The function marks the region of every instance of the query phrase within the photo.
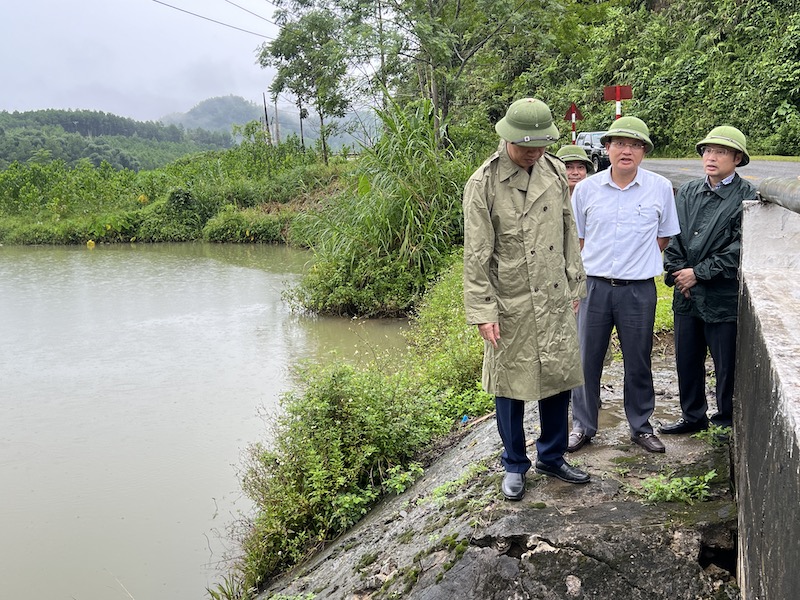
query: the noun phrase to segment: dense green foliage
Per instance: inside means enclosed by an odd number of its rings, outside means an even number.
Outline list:
[[[394,104],[378,112],[383,125],[383,135],[374,146],[363,150],[347,189],[318,211],[305,214],[296,225],[315,252],[316,262],[294,293],[295,300],[301,305],[314,311],[344,315],[393,316],[408,313],[440,271],[447,258],[462,241],[461,190],[471,168],[470,161],[438,147],[428,103],[424,103],[406,112]]]
[[[576,0],[559,0],[549,5],[539,24],[541,35],[519,30],[496,38],[477,59],[473,71],[452,105],[453,124],[467,129],[459,131],[459,141],[479,130],[487,132],[511,100],[524,95],[534,95],[548,102],[565,135],[571,126],[560,118],[574,101],[586,119],[577,125],[583,130],[605,130],[613,118],[615,104],[602,101],[603,86],[622,84],[632,86],[633,100],[623,101],[623,113],[642,117],[650,127],[657,154],[671,156],[692,155],[694,143],[712,127],[726,122],[746,132],[751,153],[794,155],[800,153],[800,14],[792,0],[674,0],[662,3],[621,0],[588,3]]]
[[[106,163],[96,167],[84,160],[72,169],[61,161],[22,164],[14,163],[0,173],[0,242],[15,244],[81,244],[91,240],[95,242],[152,242],[206,239],[210,241],[286,242],[289,219],[288,203],[302,203],[320,188],[333,186],[343,166],[342,162],[326,166],[319,164],[313,153],[302,151],[295,137],[277,147],[266,144],[262,132],[256,128],[235,148],[225,151],[195,154],[153,171],[116,170]]]
[[[179,126],[150,122],[141,122],[97,111],[42,110],[20,113],[0,112],[0,170],[14,163],[45,163],[55,159],[72,167],[85,160],[98,167],[104,162],[116,169],[142,170],[155,169],[188,154],[231,147],[233,141],[230,131],[214,132],[198,129],[186,130]]]
[[[246,557],[240,567],[249,589],[306,556],[309,551],[344,531],[361,518],[371,504],[384,493],[402,491],[420,471],[412,460],[433,440],[457,428],[462,416],[479,416],[493,409],[493,399],[474,385],[480,371],[483,344],[475,329],[466,325],[463,310],[462,261],[456,260],[424,301],[409,336],[410,353],[400,358],[391,352],[362,367],[338,363],[325,368],[313,367],[300,370],[303,390],[287,394],[282,401],[282,413],[276,417],[271,447],[253,445],[242,486],[259,508],[259,513],[244,543]]]

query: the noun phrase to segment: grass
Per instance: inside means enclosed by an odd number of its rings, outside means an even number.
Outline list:
[[[708,498],[710,491],[710,483],[716,478],[717,472],[713,469],[706,474],[699,476],[674,477],[669,474],[660,474],[642,481],[641,488],[633,488],[634,493],[641,497],[646,504],[651,504],[659,502],[682,502],[690,505]]]

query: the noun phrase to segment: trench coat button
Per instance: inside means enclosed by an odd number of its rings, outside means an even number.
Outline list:
[[[558,288],[559,286],[558,282],[557,284],[556,282],[554,285],[554,288]]]
[[[554,246],[552,245],[550,245],[549,248],[550,251],[553,251],[554,250]]]
[[[535,287],[534,290],[535,293],[538,293],[539,289],[538,287]]]
[[[531,250],[530,253],[531,255],[535,255],[535,250]]]
[[[546,207],[545,205],[543,208],[543,211],[547,211],[548,209],[547,205]]]
[[[486,297],[485,300],[486,302],[490,302],[491,301],[491,297]]]

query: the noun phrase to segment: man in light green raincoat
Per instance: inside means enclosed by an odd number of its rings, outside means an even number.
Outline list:
[[[566,463],[563,457],[567,447],[569,390],[583,383],[575,315],[578,300],[585,296],[585,278],[570,200],[564,163],[544,150],[559,139],[549,107],[539,100],[527,98],[515,101],[495,127],[502,140],[499,148],[471,177],[465,186],[463,202],[465,224],[464,293],[467,322],[477,325],[484,342],[483,389],[495,396],[498,429],[504,448],[501,460],[506,472],[502,485],[503,494],[510,500],[520,500],[525,492],[525,474],[532,465],[527,456],[523,421],[525,401],[538,400],[541,433],[537,441],[536,471],[572,483],[588,483],[589,474]]]

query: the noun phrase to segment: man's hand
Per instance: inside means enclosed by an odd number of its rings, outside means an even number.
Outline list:
[[[496,350],[498,346],[497,342],[500,338],[500,334],[499,323],[484,323],[477,326],[480,334],[483,339],[491,343]]]
[[[691,268],[685,268],[672,273],[675,283],[675,288],[687,298],[691,297],[690,289],[697,284],[697,279],[693,269]]]

